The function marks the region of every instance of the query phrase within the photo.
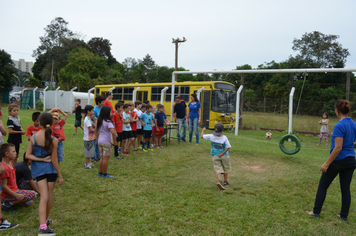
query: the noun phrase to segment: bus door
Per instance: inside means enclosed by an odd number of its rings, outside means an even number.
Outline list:
[[[144,101],[148,100],[148,91],[142,91],[138,90],[136,96],[137,100],[139,100],[143,103]]]
[[[201,123],[203,127],[209,128],[210,107],[211,91],[203,91],[201,94],[202,115],[202,119]]]

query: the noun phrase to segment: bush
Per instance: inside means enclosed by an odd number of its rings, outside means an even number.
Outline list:
[[[37,100],[36,104],[37,110],[38,110],[42,111],[43,109],[43,102],[41,100]]]

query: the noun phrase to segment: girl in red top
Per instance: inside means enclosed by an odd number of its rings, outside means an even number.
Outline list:
[[[111,109],[111,113],[115,112],[114,111],[113,107],[110,101],[111,99],[112,101],[113,95],[111,92],[107,92],[106,95],[106,99],[104,104],[105,106],[109,106]]]
[[[115,104],[115,112],[113,113],[112,120],[114,124],[116,132],[117,132],[117,140],[118,146],[117,144],[114,148],[114,153],[115,157],[121,159],[123,158],[120,154],[122,150],[121,145],[122,145],[123,135],[123,127],[121,119],[121,115],[123,107],[123,104],[119,102]],[[119,144],[120,141],[120,146]]]
[[[133,102],[129,102],[131,112],[131,116],[133,119],[131,123],[130,124],[134,138],[129,145],[127,149],[129,149],[132,145],[134,149],[134,151],[138,151],[137,147],[136,147],[137,129],[137,121],[139,121],[138,115],[137,114],[134,110],[134,104]]]

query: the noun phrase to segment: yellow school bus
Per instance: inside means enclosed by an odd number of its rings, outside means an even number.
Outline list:
[[[186,81],[184,82],[176,82],[175,87],[174,96],[179,95],[186,103],[188,107],[190,100],[190,95],[197,92],[204,87],[206,88],[200,93],[201,113],[202,116],[200,125],[213,130],[215,124],[220,121],[224,124],[225,128],[231,128],[234,126],[233,117],[235,117],[236,101],[236,90],[233,84],[221,81],[214,81],[194,82]],[[156,106],[161,100],[161,91],[166,88],[163,98],[163,102],[168,120],[170,120],[171,106],[172,83],[141,83],[121,84],[99,85],[95,86],[95,95],[103,95],[112,88],[116,87],[112,90],[113,98],[111,102],[114,108],[117,101],[131,102],[135,99],[144,102],[145,100],[149,100],[151,105]],[[133,94],[136,89],[137,91]]]

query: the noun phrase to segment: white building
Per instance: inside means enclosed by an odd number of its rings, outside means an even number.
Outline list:
[[[28,72],[32,77],[33,75],[33,74],[31,70],[33,66],[34,63],[32,62],[27,62],[23,59],[19,59],[17,62],[17,60],[13,60],[14,64],[15,64],[15,68],[16,68],[24,72]]]

